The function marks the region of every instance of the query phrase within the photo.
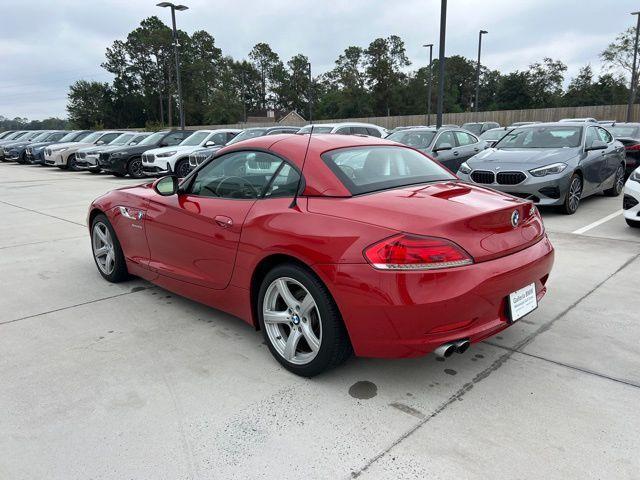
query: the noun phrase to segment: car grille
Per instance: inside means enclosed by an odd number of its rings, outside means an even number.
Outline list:
[[[79,152],[78,151],[77,156],[80,159],[84,159],[86,157],[86,153],[84,152]]]
[[[142,158],[143,162],[149,163],[153,163],[154,161],[154,154],[146,154],[146,153],[142,155]]]
[[[522,172],[499,172],[497,175],[497,183],[503,185],[516,185],[522,182],[526,179],[526,175]]]
[[[45,154],[48,156],[50,156],[52,153],[51,149],[47,148],[45,151]]]
[[[623,200],[623,209],[626,210],[630,209],[636,206],[640,202],[633,197],[629,195],[624,195]]]
[[[474,182],[484,184],[490,184],[494,182],[495,177],[493,172],[489,171],[476,170],[472,172],[471,177]]]
[[[98,157],[100,161],[108,161],[110,153],[100,153]]]

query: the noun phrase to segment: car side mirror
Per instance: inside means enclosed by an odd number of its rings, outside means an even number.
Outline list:
[[[216,145],[216,142],[215,142],[211,140],[210,140],[206,142],[205,141],[204,147],[211,147]]]
[[[435,152],[443,151],[448,150],[450,150],[454,147],[449,143],[443,143],[432,150]]]
[[[103,145],[104,143],[104,141],[100,140],[96,142],[96,145]]]
[[[153,188],[159,195],[164,196],[170,196],[174,195],[178,192],[179,184],[177,176],[165,176],[156,180],[153,184]]]
[[[609,146],[604,141],[600,140],[595,140],[591,145],[585,148],[585,151],[602,150],[607,148]]]
[[[159,147],[165,147],[170,146],[168,142],[163,140],[163,141],[160,142]]]

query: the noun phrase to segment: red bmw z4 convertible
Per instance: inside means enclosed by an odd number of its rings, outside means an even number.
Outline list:
[[[427,155],[403,145],[371,137],[296,134],[267,136],[240,142],[222,150],[181,180],[169,175],[148,184],[114,190],[93,201],[88,216],[93,255],[100,274],[109,282],[119,282],[134,274],[171,291],[237,316],[261,331],[273,356],[286,368],[299,375],[313,376],[344,361],[351,354],[370,357],[412,357],[434,352],[441,357],[465,351],[469,345],[496,334],[535,309],[546,292],[546,284],[555,256],[537,209],[529,202],[479,186],[466,184]]]

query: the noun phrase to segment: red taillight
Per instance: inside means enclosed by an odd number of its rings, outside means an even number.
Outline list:
[[[639,151],[640,149],[640,143],[637,144],[625,146],[625,150],[630,151]]]
[[[446,239],[400,234],[384,240],[367,248],[364,253],[367,260],[377,269],[394,270],[426,270],[457,267],[473,263],[473,259],[460,247]]]

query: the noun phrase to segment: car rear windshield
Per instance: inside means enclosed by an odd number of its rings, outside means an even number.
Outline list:
[[[608,127],[608,130],[612,133],[614,137],[618,138],[619,137],[623,137],[638,138],[638,127],[632,126],[627,126],[620,125],[616,126]]]
[[[350,147],[327,152],[322,155],[323,160],[352,194],[361,194],[386,189],[431,182],[452,180],[457,178],[435,162],[419,152],[408,148],[389,146],[369,146],[367,147]]]
[[[462,125],[462,128],[467,130],[471,132],[472,133],[479,135],[481,132],[482,128],[482,124],[480,123],[466,123]]]
[[[501,129],[494,130],[490,130],[486,131],[480,135],[480,139],[485,140],[497,140],[503,137],[507,132],[507,130],[501,128]]]
[[[201,144],[205,139],[211,135],[211,132],[204,131],[202,132],[198,132],[194,133],[188,137],[179,144],[182,146],[197,146]]]
[[[502,149],[553,148],[570,148],[577,147],[581,144],[582,132],[582,127],[572,126],[533,126],[531,127],[521,127],[509,133],[494,145],[494,148]]]
[[[266,135],[267,131],[267,128],[256,128],[245,130],[236,136],[228,142],[227,141],[227,146],[237,143],[244,140],[260,137]]]
[[[300,129],[297,133],[300,134],[306,134],[311,133],[312,129],[314,134],[324,134],[329,133],[333,130],[333,126],[322,126],[315,125],[311,126],[307,126]]]
[[[402,130],[404,131],[399,131],[392,134],[387,137],[388,140],[395,141],[414,148],[428,148],[437,132],[430,130]]]

